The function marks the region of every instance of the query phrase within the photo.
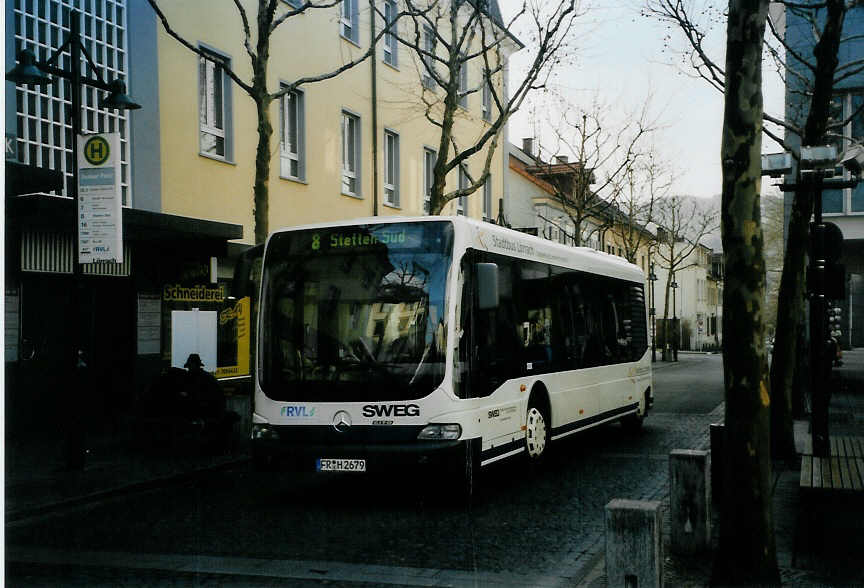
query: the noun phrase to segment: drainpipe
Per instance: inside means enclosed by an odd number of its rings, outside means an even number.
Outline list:
[[[378,217],[378,187],[379,183],[378,170],[378,115],[377,92],[377,42],[375,41],[376,35],[376,12],[374,0],[369,0],[370,12],[370,16],[371,42],[376,46],[371,56],[371,91],[372,113],[372,164],[373,176],[372,215]]]

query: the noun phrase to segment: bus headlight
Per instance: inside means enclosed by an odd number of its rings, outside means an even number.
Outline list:
[[[461,425],[457,424],[430,424],[421,431],[418,436],[418,440],[454,440],[459,439],[462,433]]]
[[[269,424],[253,423],[252,428],[252,439],[278,439],[279,437],[278,433]]]

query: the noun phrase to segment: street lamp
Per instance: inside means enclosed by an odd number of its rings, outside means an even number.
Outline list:
[[[126,95],[126,87],[122,80],[116,79],[106,81],[98,67],[81,41],[80,26],[81,13],[73,10],[70,15],[70,32],[63,44],[44,62],[39,62],[31,49],[24,49],[18,55],[18,64],[6,73],[6,80],[19,85],[31,85],[42,86],[51,83],[50,74],[68,81],[71,106],[70,116],[72,131],[71,153],[72,157],[71,181],[67,185],[66,195],[78,202],[78,137],[81,133],[81,93],[84,86],[90,86],[109,93],[98,102],[102,108],[128,110],[142,108]],[[82,285],[78,251],[79,247],[79,214],[76,210],[75,216],[73,244],[73,279],[74,283],[70,304],[73,318],[70,324],[72,349],[69,357],[72,363],[70,373],[75,375],[74,381],[80,382],[82,375],[78,370],[86,367],[81,356],[82,348],[80,337],[80,292]],[[61,56],[67,49],[70,55],[68,69],[56,66]],[[89,75],[82,75],[81,56],[85,58],[89,67]]]
[[[651,320],[652,340],[652,362],[656,362],[656,315],[655,300],[654,285],[657,279],[657,276],[654,270],[655,267],[653,261],[650,264],[650,269],[648,278],[650,282],[649,315]]]
[[[673,298],[673,320],[674,334],[672,342],[673,361],[678,362],[678,342],[679,332],[677,318],[677,314],[676,293],[678,286],[677,282],[675,280],[675,275],[673,271],[672,280],[673,280],[670,286],[672,288]]]

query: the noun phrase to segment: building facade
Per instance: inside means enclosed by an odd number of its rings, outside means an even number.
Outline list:
[[[842,255],[839,262],[845,266],[846,274],[845,294],[842,300],[835,300],[831,303],[843,310],[841,342],[848,347],[864,346],[864,181],[853,188],[822,190],[822,211],[824,221],[836,224],[843,233]],[[864,142],[864,75],[849,66],[861,59],[864,49],[860,34],[864,29],[864,7],[854,6],[848,9],[843,25],[843,36],[838,53],[839,66],[831,106],[830,120],[843,124],[831,129],[819,144],[835,144],[839,154],[852,145]],[[795,74],[786,76],[786,119],[801,129],[808,115],[807,102],[801,97],[811,95],[806,91],[812,81],[812,71],[797,61],[789,59],[789,66]],[[813,27],[806,16],[812,11],[785,10],[785,39],[787,44],[803,55],[812,56],[814,43]],[[798,151],[801,145],[801,137],[787,129],[785,140],[788,149]],[[827,181],[851,179],[849,172],[838,166],[834,178]],[[785,192],[787,224],[794,196],[794,192]],[[786,184],[795,184],[797,175],[794,169],[786,178]],[[824,14],[816,17],[824,20]]]
[[[682,251],[692,248],[686,256],[680,257],[676,254],[675,272],[671,273],[661,260],[671,258],[667,244],[661,243],[657,246],[666,249],[658,255],[651,256],[655,260],[654,271],[657,278],[653,287],[658,329],[657,345],[665,346],[666,341],[663,336],[662,320],[669,320],[672,333],[669,340],[670,346],[676,329],[679,349],[697,351],[718,351],[722,343],[722,313],[723,265],[722,253],[714,253],[712,249],[704,245],[681,242],[676,246]]]
[[[306,84],[271,104],[270,116],[274,132],[269,187],[269,225],[272,230],[285,226],[362,217],[424,215],[428,209],[431,173],[439,147],[440,131],[426,120],[426,104],[441,100],[444,94],[425,79],[423,65],[415,52],[389,35],[379,40],[375,56],[327,81]],[[233,84],[219,63],[227,65],[244,80],[252,78],[241,22],[233,5],[200,1],[191,3],[164,3],[165,14],[173,29],[215,60],[209,61],[183,47],[149,16],[158,61],[152,65],[158,76],[161,208],[181,214],[239,223],[244,227],[245,243],[253,242],[252,190],[255,166],[257,116],[254,102],[237,84]],[[392,0],[377,3],[381,13],[373,16],[367,4],[347,1],[328,9],[312,9],[287,19],[271,36],[268,88],[274,93],[283,84],[333,71],[362,55],[384,25],[382,15],[395,13],[404,7]],[[494,220],[503,190],[503,157],[493,158],[488,185],[467,198],[450,202],[442,212]],[[464,148],[490,126],[488,94],[477,90],[461,99],[453,138]],[[482,58],[469,63],[459,81],[466,90],[482,86]],[[463,171],[475,179],[480,176],[486,151],[482,151],[469,159]],[[396,22],[397,36],[413,36],[413,24],[401,19]],[[463,184],[462,169],[447,176],[450,190]],[[518,47],[509,40],[503,44],[502,58]],[[503,91],[504,75],[495,75],[492,81]],[[249,14],[254,16],[257,2],[245,2]]]

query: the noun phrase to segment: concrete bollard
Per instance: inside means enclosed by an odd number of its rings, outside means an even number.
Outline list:
[[[712,498],[715,503],[719,505],[722,495],[722,481],[724,457],[725,426],[722,422],[709,425],[711,454],[711,464],[710,468],[711,478],[711,486]]]
[[[640,501],[621,499],[613,499],[605,506],[606,573],[608,586],[612,587],[643,588],[663,586],[663,557],[661,501]]]
[[[670,469],[670,511],[671,539],[670,548],[674,553],[690,554],[703,552],[710,547],[711,529],[709,467],[709,455],[708,451],[688,450],[675,450],[670,453],[669,465]]]

